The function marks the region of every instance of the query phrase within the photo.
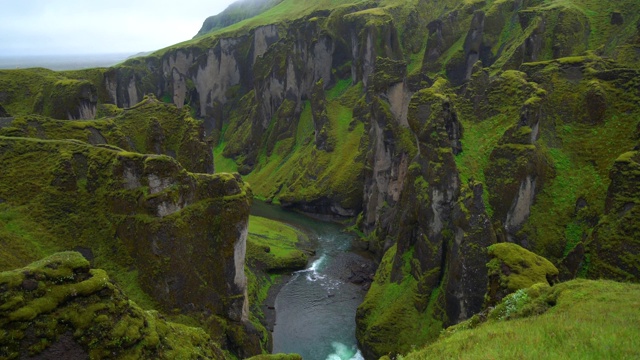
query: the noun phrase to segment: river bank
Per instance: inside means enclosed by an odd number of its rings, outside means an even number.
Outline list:
[[[355,311],[363,299],[375,272],[375,263],[368,253],[353,248],[354,236],[343,231],[344,227],[338,224],[322,221],[260,202],[256,202],[252,211],[253,216],[260,216],[283,222],[307,234],[315,254],[310,257],[307,268],[279,277],[269,290],[266,298],[261,305],[264,316],[263,323],[272,336],[273,342],[273,352],[300,353],[304,358],[313,360],[338,359],[348,360],[360,358],[355,337]]]

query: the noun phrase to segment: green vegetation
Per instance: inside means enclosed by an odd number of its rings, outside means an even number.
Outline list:
[[[421,311],[417,310],[417,304],[420,300],[419,282],[411,274],[411,259],[414,255],[408,251],[403,258],[403,278],[398,282],[391,280],[392,266],[397,253],[396,244],[385,253],[376,273],[374,281],[363,302],[358,309],[356,317],[357,327],[357,337],[362,341],[376,354],[383,354],[406,353],[416,345],[437,337],[442,327],[443,321],[432,314],[441,312],[438,298],[442,295],[440,289],[436,289],[427,300],[428,304],[425,310]],[[437,273],[441,270],[435,268],[429,273],[423,275],[424,280]]]
[[[205,21],[202,27],[196,36],[200,36],[221,29],[225,28],[246,19],[251,18],[265,11],[281,2],[283,0],[243,0],[231,4],[221,13],[217,15],[208,17]]]
[[[361,200],[361,181],[363,162],[361,158],[361,141],[364,131],[364,124],[353,120],[352,110],[344,102],[353,97],[350,90],[343,81],[333,89],[336,99],[328,100],[327,113],[331,125],[329,137],[335,140],[335,151],[329,152],[316,149],[313,139],[313,121],[309,104],[302,110],[297,130],[294,137],[281,140],[273,145],[273,151],[270,156],[266,154],[266,149],[261,150],[255,170],[245,177],[251,184],[255,195],[278,202],[298,202],[311,201],[324,197],[329,197],[340,203],[345,208],[354,208]],[[288,184],[281,188],[280,184]],[[216,153],[222,152],[217,148]]]
[[[172,105],[161,103],[152,96],[147,96],[138,104],[128,109],[116,111],[114,115],[96,120],[71,121],[67,120],[58,120],[36,115],[27,115],[17,116],[12,122],[10,128],[0,129],[0,135],[38,138],[55,140],[72,139],[96,145],[110,145],[115,148],[140,153],[173,155],[188,171],[204,173],[213,172],[212,156],[209,144],[205,141],[200,122],[192,118],[187,109],[178,109]]]
[[[252,267],[262,269],[269,272],[277,271],[296,270],[303,269],[307,263],[307,255],[297,248],[298,242],[309,242],[305,234],[289,226],[277,221],[255,216],[250,216],[249,223],[249,232],[247,248],[247,261]]]
[[[598,359],[607,358],[616,359],[637,358],[640,353],[634,341],[640,334],[640,330],[636,325],[640,319],[637,309],[640,286],[606,281],[575,280],[553,286],[535,286],[514,294],[506,299],[490,313],[486,322],[478,324],[477,317],[446,330],[436,342],[405,357],[405,359],[542,359]],[[511,308],[508,316],[504,316],[506,307]]]
[[[619,288],[613,283],[572,282],[548,287],[558,280],[581,276],[636,281],[640,278],[638,222],[640,207],[637,146],[640,135],[639,83],[640,5],[636,0],[482,0],[400,1],[321,0],[311,3],[286,0],[264,2],[265,8],[241,6],[221,17],[215,31],[112,68],[57,73],[42,69],[0,71],[0,103],[15,119],[0,122],[0,269],[16,268],[54,252],[75,249],[89,254],[141,307],[162,309],[185,323],[204,324],[214,341],[230,340],[230,347],[252,347],[245,329],[223,317],[241,294],[206,306],[214,315],[205,320],[181,305],[195,301],[159,296],[161,284],[181,286],[208,300],[204,289],[228,289],[227,284],[210,277],[209,267],[226,274],[236,271],[227,260],[236,254],[227,244],[244,225],[248,225],[247,270],[253,313],[249,316],[264,346],[268,337],[258,307],[281,271],[304,266],[306,255],[297,248],[305,236],[291,227],[261,218],[244,219],[251,195],[282,205],[357,219],[358,230],[382,260],[376,279],[358,313],[358,337],[367,356],[402,353],[436,338],[443,325],[458,321],[450,316],[486,294],[476,291],[485,273],[472,280],[463,271],[478,270],[477,258],[490,254],[487,304],[496,306],[482,326],[482,313],[439,342],[449,344],[452,357],[564,357],[574,345],[576,357],[634,357],[624,340],[613,340],[585,325],[591,334],[557,322],[559,315],[595,322],[567,307],[583,291],[597,310],[601,286]],[[516,340],[529,340],[542,346],[518,349]],[[166,244],[176,240],[185,246],[177,253]],[[168,104],[174,98],[187,104],[182,110]],[[624,321],[619,323],[626,335],[636,336]],[[237,171],[252,183],[253,193],[243,181]],[[493,327],[480,335],[460,335]],[[206,269],[197,267],[213,259],[217,261]],[[486,249],[485,239],[501,242]],[[531,322],[531,333],[517,333]],[[570,345],[562,347],[548,333]],[[494,338],[506,344],[491,348]],[[217,176],[197,174],[213,172],[214,157]],[[94,116],[97,120],[65,120]]]
[[[0,314],[0,356],[9,359],[21,358],[26,355],[47,357],[54,356],[54,347],[62,347],[79,355],[97,359],[117,357],[122,358],[186,359],[209,358],[224,358],[221,350],[202,329],[186,326],[166,321],[157,311],[145,311],[127,297],[109,278],[106,272],[100,269],[90,269],[89,262],[78,252],[64,252],[54,254],[20,269],[0,273],[0,284],[2,288]]]
[[[486,299],[487,305],[492,305],[504,298],[506,295],[531,286],[538,283],[552,285],[557,278],[559,272],[557,268],[550,262],[546,259],[531,252],[513,243],[498,243],[488,247],[488,253],[491,259],[487,265],[488,270],[489,282]]]
[[[77,249],[93,259],[93,264],[114,274],[113,278],[134,300],[147,309],[173,310],[184,304],[201,302],[198,297],[229,296],[222,263],[214,259],[213,252],[233,258],[235,239],[243,216],[248,217],[250,189],[231,174],[208,175],[187,173],[175,160],[165,156],[138,154],[89,145],[76,140],[46,140],[0,137],[0,159],[7,168],[0,175],[0,214],[2,253],[0,265],[3,270],[25,265],[29,261],[60,251]],[[167,298],[164,285],[167,277],[172,278],[177,273],[182,273],[181,284],[192,290]],[[226,314],[223,303],[206,305],[218,315]],[[224,336],[224,327],[209,329],[217,341]],[[154,239],[177,239],[177,243],[156,241]],[[225,218],[219,215],[224,208]],[[215,234],[208,237],[200,234]],[[190,199],[187,205],[183,199]]]

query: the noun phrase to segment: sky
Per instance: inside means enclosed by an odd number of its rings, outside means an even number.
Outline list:
[[[193,38],[207,17],[219,13],[236,0],[108,0],[0,0],[0,56],[63,55],[88,54],[136,53],[156,50]]]

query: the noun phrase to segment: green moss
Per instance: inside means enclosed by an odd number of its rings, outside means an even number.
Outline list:
[[[488,253],[491,259],[487,265],[491,282],[489,292],[491,298],[499,290],[492,287],[500,285],[508,294],[517,290],[526,288],[538,283],[547,283],[557,277],[558,273],[558,269],[550,262],[544,258],[533,253],[513,243],[498,243],[488,247]]]
[[[170,154],[175,157],[190,171],[207,173],[212,171],[213,166],[211,150],[201,134],[201,123],[190,116],[186,111],[177,109],[174,105],[163,104],[151,97],[147,97],[139,104],[129,109],[116,111],[110,118],[88,121],[55,120],[47,117],[33,115],[17,116],[11,124],[22,131],[14,135],[48,139],[74,139],[93,144],[109,144],[125,150],[144,153]]]
[[[233,241],[238,235],[238,228],[248,216],[250,191],[237,175],[229,174],[209,175],[188,173],[172,158],[165,156],[150,156],[91,146],[78,141],[46,141],[33,139],[0,137],[1,161],[13,170],[0,173],[1,220],[3,227],[0,236],[7,250],[19,249],[3,260],[3,266],[22,265],[38,254],[46,255],[57,251],[77,248],[93,257],[94,264],[114,274],[113,278],[146,308],[174,308],[175,304],[200,303],[196,298],[180,300],[178,296],[211,296],[211,292],[223,291],[215,296],[224,297],[227,288],[221,275],[224,271],[219,261],[206,265],[206,259],[215,259],[214,252],[233,259]],[[75,286],[61,289],[50,297],[42,297],[34,306],[13,314],[14,318],[30,318],[39,312],[32,309],[49,309],[71,292],[82,293],[86,289]],[[165,288],[155,288],[153,284],[165,283],[164,277],[177,273],[186,275],[180,280],[189,291],[166,296]],[[163,248],[165,243],[159,242],[151,252],[153,238],[180,239],[178,245]],[[222,314],[225,303],[221,302],[207,303],[207,307]],[[226,215],[224,219],[219,216],[208,216],[213,213]],[[206,266],[206,273],[197,268],[201,265]],[[183,199],[191,199],[188,207]],[[164,293],[161,298],[157,293],[158,289]],[[180,261],[187,258],[194,262]]]
[[[296,270],[303,269],[307,263],[307,255],[296,248],[299,242],[303,243],[308,242],[307,236],[303,233],[296,229],[279,222],[256,216],[251,216],[249,222],[249,232],[247,248],[247,259],[248,263],[261,269],[268,271],[275,271]]]
[[[284,147],[292,151],[274,152],[270,155],[262,154],[258,159],[258,164],[253,172],[245,177],[252,185],[256,195],[289,203],[314,201],[323,197],[329,197],[345,208],[357,208],[361,202],[361,188],[363,163],[361,159],[361,139],[364,133],[364,125],[358,122],[354,123],[351,109],[341,104],[342,97],[328,102],[327,113],[331,125],[328,136],[335,141],[335,148],[333,152],[318,151],[312,139],[313,135],[303,129],[309,129],[311,117],[309,110],[303,110],[300,118],[301,122],[295,137],[295,144]],[[350,94],[348,89],[343,96]]]
[[[88,357],[99,359],[115,356],[122,358],[222,358],[222,354],[218,347],[203,330],[168,322],[158,316],[158,312],[144,311],[124,295],[103,270],[89,268],[89,262],[76,252],[64,252],[55,254],[20,269],[0,273],[0,284],[5,288],[1,296],[4,304],[0,310],[0,325],[5,333],[0,338],[1,354],[8,358],[16,358],[28,352],[30,356],[51,356],[50,346],[66,341],[69,346],[76,347]],[[25,336],[27,332],[37,337]],[[11,337],[5,336],[10,331]]]
[[[443,322],[434,315],[438,310],[440,299],[440,290],[436,289],[430,294],[425,311],[418,311],[415,305],[418,301],[419,283],[410,273],[412,252],[405,253],[403,257],[404,278],[398,283],[391,280],[391,271],[396,253],[397,245],[393,245],[385,254],[376,273],[374,281],[363,302],[358,308],[356,318],[357,326],[356,335],[360,343],[366,343],[368,348],[375,354],[387,354],[406,353],[417,344],[425,343],[437,337],[442,327]]]

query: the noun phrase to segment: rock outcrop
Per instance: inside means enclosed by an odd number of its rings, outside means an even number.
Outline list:
[[[183,358],[188,359],[225,359],[224,353],[204,330],[166,321],[157,311],[144,310],[126,296],[119,287],[115,285],[104,270],[91,268],[89,262],[78,252],[62,252],[54,254],[20,269],[0,273],[0,325],[4,334],[0,339],[0,356],[7,359],[28,358],[102,359],[110,358],[165,359]]]
[[[392,245],[385,254],[371,289],[357,312],[357,337],[363,353],[368,359],[395,351],[407,351],[410,345],[423,337],[435,336],[437,327],[433,324],[453,324],[479,311],[483,303],[487,273],[483,270],[488,258],[485,247],[495,242],[495,235],[482,200],[483,186],[477,182],[461,184],[453,155],[461,150],[460,141],[463,132],[454,107],[449,97],[450,90],[446,81],[440,80],[430,88],[418,91],[413,97],[409,106],[408,123],[418,142],[418,151],[409,165],[401,198],[391,213],[392,220],[375,229],[377,234],[385,234]],[[399,297],[391,295],[397,292],[401,288]]]
[[[188,314],[201,314],[219,323],[209,331],[214,339],[226,347],[240,346],[226,343],[225,332],[249,326],[246,276],[244,272],[248,216],[252,196],[247,184],[238,175],[222,174],[213,175],[189,173],[174,159],[160,155],[144,155],[90,145],[77,141],[48,141],[32,139],[0,137],[0,158],[6,169],[0,176],[0,196],[4,205],[28,221],[39,224],[40,240],[27,229],[22,238],[9,239],[9,247],[44,246],[55,249],[82,248],[93,255],[93,262],[98,266],[116,270],[120,280],[126,279],[126,285],[146,294],[164,311],[178,310]]]
[[[626,281],[638,282],[640,278],[640,270],[635,259],[640,249],[640,225],[637,220],[640,213],[640,151],[632,151],[621,155],[615,162],[610,173],[611,184],[608,189],[604,215],[594,229],[590,237],[586,240],[589,250],[583,259],[583,265],[590,277],[603,277]]]
[[[186,109],[180,110],[173,105],[161,103],[152,95],[144,97],[142,101],[131,108],[125,110],[117,109],[110,114],[106,108],[100,111],[109,114],[108,118],[82,122],[59,120],[38,116],[18,116],[0,125],[0,135],[19,137],[29,137],[53,140],[74,139],[94,145],[109,145],[128,151],[146,154],[168,155],[179,161],[186,170],[199,173],[214,173],[214,167],[210,144],[205,137],[202,123],[192,118]]]
[[[107,100],[100,95],[103,93],[101,78],[102,74],[101,70],[88,70],[82,75],[76,78],[74,72],[66,76],[49,70],[37,68],[24,70],[0,70],[0,103],[13,115],[39,114],[58,119],[77,120],[95,119],[99,100]]]

